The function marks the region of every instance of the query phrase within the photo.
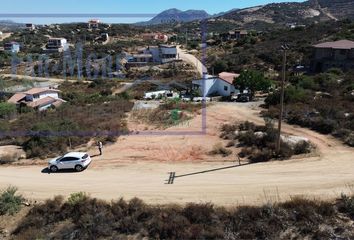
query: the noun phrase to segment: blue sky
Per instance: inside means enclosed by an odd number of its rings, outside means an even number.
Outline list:
[[[116,14],[120,13],[127,14],[127,13],[131,14],[138,13],[155,14],[170,8],[177,8],[183,10],[193,9],[204,10],[211,14],[227,11],[234,8],[242,8],[274,2],[287,2],[280,0],[129,0],[74,0],[12,0],[10,1],[2,1],[0,10],[0,14],[10,14],[25,13],[29,14],[38,13],[43,13],[47,14],[52,13],[103,13],[107,14],[109,13]],[[12,18],[13,21],[22,22],[45,23],[80,21],[87,21],[87,18],[56,18]],[[146,20],[148,18],[113,18],[101,19],[105,22],[134,22]],[[289,0],[295,2],[303,2],[303,0]],[[0,19],[11,19],[8,17],[1,17]]]

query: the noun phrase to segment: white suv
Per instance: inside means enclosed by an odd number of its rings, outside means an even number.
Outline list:
[[[48,169],[52,172],[57,172],[58,170],[65,169],[74,169],[79,172],[84,170],[84,169],[88,167],[91,162],[91,158],[87,153],[77,152],[71,152],[59,157],[53,159],[48,162]]]

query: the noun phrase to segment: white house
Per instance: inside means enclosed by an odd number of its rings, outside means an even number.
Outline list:
[[[146,48],[138,50],[139,54],[132,55],[132,59],[128,62],[133,63],[138,63],[136,62],[145,63],[153,63],[162,64],[170,62],[177,60],[177,55],[178,57],[176,46],[172,45],[168,45],[162,44],[158,46],[149,46]]]
[[[200,94],[204,97],[221,96],[226,97],[230,96],[236,92],[236,90],[233,84],[234,78],[238,76],[237,74],[232,75],[235,77],[230,76],[231,73],[224,73],[219,76],[216,76],[206,75],[204,79],[196,80],[193,81],[193,88],[199,90]],[[226,74],[228,77],[224,77]]]
[[[61,52],[66,51],[69,47],[69,46],[66,39],[64,38],[50,38],[46,46],[45,52]]]
[[[26,25],[26,29],[32,31],[36,29],[36,26],[35,25],[31,23],[27,23]]]
[[[16,42],[8,42],[10,43],[5,43],[4,45],[4,49],[6,52],[17,53],[20,51],[20,44]]]
[[[89,21],[88,24],[88,28],[91,29],[97,29],[99,28],[100,20],[96,19],[93,19]]]
[[[47,88],[33,88],[25,92],[22,92],[14,94],[7,102],[12,103],[18,105],[25,105],[29,107],[33,108],[39,111],[42,111],[47,109],[51,107],[59,107],[61,104],[65,102],[65,101],[60,98],[59,99],[59,95],[60,91],[55,89]]]
[[[168,45],[164,44],[159,46],[160,51],[160,55],[161,63],[166,63],[174,61],[177,59],[177,47],[174,45]]]

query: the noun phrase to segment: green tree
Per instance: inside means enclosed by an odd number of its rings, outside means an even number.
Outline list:
[[[213,64],[212,68],[213,68],[215,73],[218,74],[227,70],[228,66],[226,62],[222,60],[218,60]]]
[[[3,102],[1,103],[0,104],[0,118],[7,118],[12,116],[16,113],[17,109],[16,110],[16,105],[14,104]]]
[[[241,74],[234,82],[235,87],[241,90],[247,89],[251,90],[251,91],[253,95],[255,91],[268,91],[272,84],[271,80],[267,79],[264,75],[263,73],[256,71],[250,70],[246,70],[241,73]]]

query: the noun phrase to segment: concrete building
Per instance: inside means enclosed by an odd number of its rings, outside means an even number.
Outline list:
[[[27,23],[25,26],[27,30],[28,30],[32,31],[36,29],[36,26],[35,25],[31,23]]]
[[[18,53],[20,50],[20,44],[16,42],[8,42],[10,43],[5,43],[4,46],[4,50],[5,52],[14,53]]]
[[[62,52],[68,50],[69,47],[66,39],[64,38],[50,38],[46,46],[45,52],[49,53],[58,52]]]
[[[164,44],[159,46],[160,54],[161,63],[165,63],[172,62],[176,60],[177,60],[177,47],[174,45],[166,45]]]
[[[323,72],[331,68],[339,68],[345,71],[354,69],[354,42],[347,40],[341,40],[333,42],[326,42],[319,44],[313,46],[314,51],[313,56],[311,63],[311,70],[314,72]]]
[[[248,36],[248,31],[246,30],[234,30],[232,31],[227,32],[229,33],[224,33],[220,35],[224,41],[229,40],[241,40]]]
[[[100,20],[96,19],[93,19],[89,21],[88,24],[88,28],[91,29],[97,29],[99,28]]]
[[[151,64],[163,64],[175,61],[178,59],[177,48],[177,47],[173,45],[168,45],[162,44],[158,46],[150,46],[146,48],[140,49],[137,54],[133,54],[128,60],[128,64],[127,62],[128,67],[135,66],[141,66]]]
[[[231,81],[228,81],[215,76],[207,75],[204,79],[196,80],[193,81],[193,89],[198,90],[202,97],[210,97],[219,96],[228,97],[235,93],[235,88]]]

